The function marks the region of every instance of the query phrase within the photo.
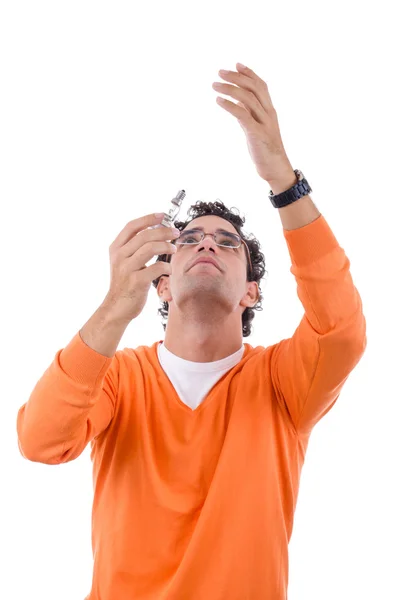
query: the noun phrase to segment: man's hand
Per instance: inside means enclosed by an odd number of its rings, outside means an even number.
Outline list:
[[[248,149],[260,176],[271,184],[280,180],[293,170],[284,148],[278,123],[277,114],[272,102],[266,83],[249,68],[237,63],[237,71],[219,71],[220,78],[235,84],[231,85],[219,82],[213,82],[213,88],[219,92],[239,100],[238,105],[220,97],[215,98],[221,106],[236,117],[245,133],[247,140]]]

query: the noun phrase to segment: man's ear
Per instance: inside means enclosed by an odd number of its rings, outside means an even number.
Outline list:
[[[163,291],[165,287],[166,283],[165,282],[166,278],[165,276],[161,276],[160,278],[156,290],[157,288],[157,294],[160,295]]]
[[[247,282],[247,291],[243,298],[242,297],[241,305],[247,307],[251,308],[255,306],[259,299],[259,290],[257,282],[253,281],[254,282]]]
[[[170,301],[169,284],[169,277],[167,276],[161,276],[161,277],[157,286],[157,293],[161,301]]]

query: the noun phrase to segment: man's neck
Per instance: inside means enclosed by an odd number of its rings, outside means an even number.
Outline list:
[[[212,362],[220,360],[237,352],[243,346],[242,333],[242,323],[237,323],[237,314],[234,322],[233,315],[224,321],[219,321],[218,325],[211,327],[203,322],[199,323],[194,322],[176,323],[177,319],[170,320],[171,314],[168,318],[164,342],[165,347],[171,352],[177,356],[186,360],[194,362]]]

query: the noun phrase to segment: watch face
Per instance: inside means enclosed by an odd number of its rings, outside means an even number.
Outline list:
[[[304,176],[301,170],[297,169],[296,168],[295,172],[297,176],[299,181],[300,181],[305,178],[304,177]]]

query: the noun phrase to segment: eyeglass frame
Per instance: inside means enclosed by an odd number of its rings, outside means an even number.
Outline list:
[[[196,231],[200,232],[202,234],[202,238],[199,242],[186,244],[177,244],[181,246],[185,245],[188,246],[192,246],[200,244],[205,238],[205,237],[209,235],[213,237],[215,244],[221,247],[232,249],[236,249],[240,248],[243,243],[245,247],[247,252],[251,277],[249,278],[252,280],[253,271],[250,253],[247,243],[243,239],[239,234],[235,234],[226,230],[220,229],[213,233],[205,233],[203,229],[199,228],[192,228],[194,229],[182,230],[180,234]],[[228,233],[236,236],[240,238],[240,245],[236,247],[231,247],[217,244],[216,239],[216,233]],[[175,245],[178,242],[179,238],[175,240],[171,240],[171,243]]]

